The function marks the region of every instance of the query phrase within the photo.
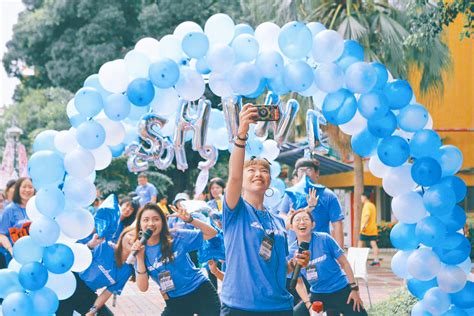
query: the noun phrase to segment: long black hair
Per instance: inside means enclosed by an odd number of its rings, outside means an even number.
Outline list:
[[[131,215],[123,219],[122,223],[124,227],[130,226],[135,220],[136,218],[137,213],[139,209],[139,204],[138,199],[131,198],[127,197],[123,198],[120,204],[122,206],[126,203],[130,203],[131,207],[132,207],[133,211]]]

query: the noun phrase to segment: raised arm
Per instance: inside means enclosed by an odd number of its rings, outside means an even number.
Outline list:
[[[216,236],[217,234],[217,230],[215,229],[210,225],[198,219],[194,218],[188,213],[184,207],[182,207],[176,208],[175,206],[171,205],[170,204],[170,208],[176,213],[171,214],[169,217],[177,217],[181,219],[186,223],[191,224],[198,229],[202,231],[204,240],[208,240]]]
[[[112,296],[112,293],[108,290],[106,289],[102,291],[102,292],[97,298],[94,303],[94,304],[90,309],[88,313],[86,313],[86,316],[92,316],[97,315],[98,310],[102,308],[110,297]]]
[[[145,292],[148,290],[149,284],[149,277],[146,266],[145,261],[145,246],[141,244],[141,243],[138,239],[133,245],[131,249],[133,251],[138,250],[136,258],[136,264],[135,268],[136,276],[136,283],[140,291]]]
[[[239,126],[237,138],[235,141],[235,145],[229,160],[229,171],[228,182],[226,188],[225,200],[227,205],[230,209],[234,209],[236,207],[242,192],[243,172],[243,168],[245,156],[245,146],[248,135],[249,125],[257,122],[253,119],[257,116],[257,108],[248,103],[243,106],[239,116]]]

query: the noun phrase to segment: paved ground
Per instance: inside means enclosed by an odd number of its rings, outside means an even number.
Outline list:
[[[119,296],[116,303],[116,307],[112,307],[111,300],[108,305],[115,315],[159,315],[164,308],[164,302],[158,289],[154,282],[150,282],[150,289],[145,293],[140,292],[134,283],[129,282],[126,286],[121,296]],[[381,267],[368,267],[369,279],[369,288],[372,300],[372,304],[385,300],[395,291],[404,284],[402,279],[398,278],[391,271],[390,266],[391,256],[394,254],[389,252],[381,254],[382,262]],[[365,305],[369,308],[369,302],[367,290],[364,281],[359,281],[361,295]]]

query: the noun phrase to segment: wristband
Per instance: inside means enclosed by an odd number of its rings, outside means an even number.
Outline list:
[[[94,304],[89,310],[89,312],[94,313],[92,314],[97,314],[98,309],[97,308]]]
[[[234,142],[234,144],[236,147],[244,149],[245,147],[245,145],[237,144],[239,143]]]
[[[248,140],[248,134],[246,134],[245,138],[242,138],[238,135],[236,136],[238,140],[244,141],[244,142]]]
[[[186,223],[189,224],[193,222],[194,220],[194,219],[191,215],[190,220],[182,220]]]
[[[137,268],[136,270],[135,270],[137,274],[142,275],[147,274],[147,273],[146,269],[144,272],[139,272]]]

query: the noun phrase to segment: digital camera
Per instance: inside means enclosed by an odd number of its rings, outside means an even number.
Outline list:
[[[280,113],[278,105],[255,105],[256,108],[257,106],[258,112],[258,117],[257,115],[256,121],[278,121],[280,117]]]

